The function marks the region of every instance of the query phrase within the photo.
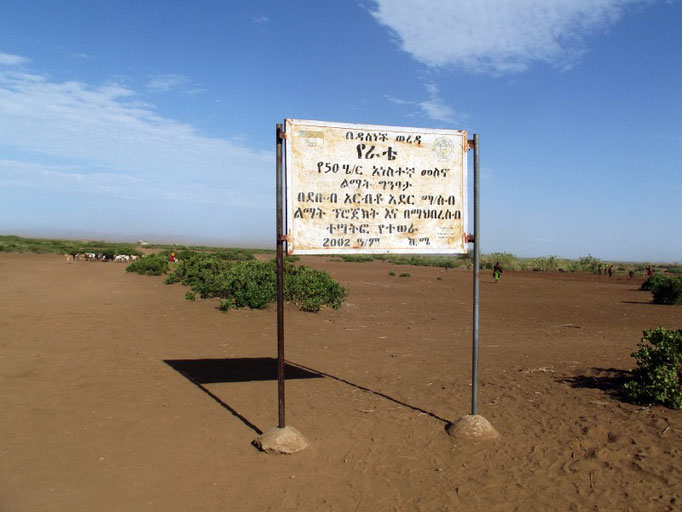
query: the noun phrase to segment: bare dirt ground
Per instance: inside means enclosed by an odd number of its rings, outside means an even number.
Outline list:
[[[342,310],[310,314],[286,307],[287,389],[287,423],[302,431],[313,443],[306,451],[287,457],[257,452],[251,440],[277,423],[277,388],[271,358],[276,356],[275,310],[219,312],[212,301],[188,302],[182,285],[163,285],[163,279],[126,273],[123,263],[66,263],[60,255],[0,255],[0,511],[266,511],[380,511],[679,510],[682,503],[682,412],[659,407],[644,408],[619,401],[616,390],[644,329],[659,326],[682,328],[682,307],[649,305],[650,293],[635,291],[640,283],[594,276],[506,273],[497,285],[487,273],[481,281],[481,335],[479,411],[502,433],[499,440],[486,443],[463,442],[445,434],[446,423],[471,412],[471,272],[435,268],[394,266],[381,262],[358,264],[329,262],[324,258],[304,258],[304,262],[327,270],[350,291]],[[409,279],[389,276],[389,271],[411,273]]]

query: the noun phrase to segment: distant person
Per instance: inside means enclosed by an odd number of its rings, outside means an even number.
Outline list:
[[[175,261],[175,256],[174,251],[171,251],[170,256],[170,260],[171,262],[175,262],[176,260]]]
[[[654,273],[653,266],[651,265],[650,264],[647,270],[647,278],[651,278],[652,277]]]
[[[634,279],[634,271],[632,270],[630,270],[628,274],[630,279],[630,280]]]
[[[602,265],[600,264],[598,264],[598,274],[601,275],[602,275]]]
[[[608,268],[608,274],[609,278],[611,278],[613,274],[613,265],[610,265]]]
[[[493,274],[494,282],[496,283],[498,282],[500,278],[502,273],[502,269],[498,261],[496,263],[493,269]]]

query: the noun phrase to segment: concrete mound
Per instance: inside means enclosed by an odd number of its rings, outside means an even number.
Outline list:
[[[275,427],[269,430],[260,436],[254,441],[254,445],[259,449],[267,453],[274,454],[291,454],[299,452],[307,448],[310,444],[306,438],[297,430],[289,425],[283,428]]]

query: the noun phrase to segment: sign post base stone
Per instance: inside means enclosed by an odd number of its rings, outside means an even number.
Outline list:
[[[310,445],[309,441],[296,429],[290,426],[286,426],[283,428],[275,427],[269,430],[257,438],[254,442],[255,446],[262,451],[271,454],[292,454],[302,451]]]
[[[465,415],[455,422],[449,424],[446,428],[447,433],[453,437],[470,440],[480,440],[485,441],[498,439],[500,436],[499,432],[482,416],[478,415]]]

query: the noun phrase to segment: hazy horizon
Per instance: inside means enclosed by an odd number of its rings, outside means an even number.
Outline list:
[[[160,237],[133,237],[122,235],[108,235],[83,232],[79,233],[62,231],[62,236],[57,232],[53,233],[38,231],[32,233],[28,232],[22,233],[0,233],[0,236],[17,236],[25,238],[70,240],[75,241],[94,241],[138,244],[142,239],[152,245],[203,246],[221,248],[238,248],[251,249],[276,250],[274,239],[270,247],[262,244],[237,241],[233,242],[226,242],[221,239],[183,237],[181,236],[164,238]],[[575,260],[588,255],[598,257],[589,252],[575,257],[566,256],[559,254],[519,254],[514,252],[502,250],[503,251],[486,251],[482,254],[499,253],[508,253],[520,258],[540,258],[553,256],[568,260]],[[605,257],[599,257],[599,260],[620,263],[681,264],[682,260],[629,260]],[[473,256],[473,246],[470,246],[469,254]],[[337,253],[330,253],[329,256],[333,256]],[[431,254],[423,256],[439,256]],[[421,255],[415,252],[416,257]]]

